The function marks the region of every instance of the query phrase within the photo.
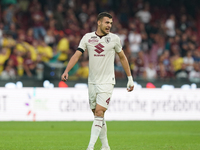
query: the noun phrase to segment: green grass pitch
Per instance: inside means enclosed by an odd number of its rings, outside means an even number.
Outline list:
[[[107,121],[108,131],[108,137],[110,146],[112,150],[200,150],[200,121]],[[0,150],[86,150],[89,141],[92,122],[82,122],[70,121],[68,122],[0,122]],[[100,150],[101,144],[99,138],[95,146],[95,150]]]

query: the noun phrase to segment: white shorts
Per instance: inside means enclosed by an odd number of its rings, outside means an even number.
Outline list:
[[[89,84],[88,87],[89,97],[89,101],[90,107],[91,109],[95,109],[96,108],[96,104],[98,104],[102,106],[107,109],[109,105],[109,104],[112,94],[114,86],[113,84]]]

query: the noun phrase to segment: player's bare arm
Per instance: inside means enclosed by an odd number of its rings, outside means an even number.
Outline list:
[[[77,50],[71,58],[64,72],[61,77],[62,82],[63,81],[67,81],[68,77],[68,73],[74,66],[78,61],[80,57],[82,54],[82,52],[78,50]]]
[[[123,51],[123,49],[121,52],[117,53],[120,59],[120,61],[128,77],[127,89],[129,93],[130,92],[134,89],[134,85],[132,76],[130,70],[129,64],[127,59]]]

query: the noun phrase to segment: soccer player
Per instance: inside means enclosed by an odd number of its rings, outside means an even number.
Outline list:
[[[108,12],[103,12],[98,15],[97,20],[97,24],[98,26],[96,32],[86,33],[82,38],[77,49],[77,50],[71,58],[61,78],[63,81],[67,81],[68,77],[68,73],[73,67],[77,62],[82,54],[87,48],[89,56],[89,70],[88,85],[89,101],[90,107],[94,114],[94,119],[91,131],[90,141],[87,150],[93,150],[96,142],[99,136],[102,143],[102,147],[101,150],[110,150],[107,138],[107,128],[106,123],[104,119],[104,114],[108,108],[114,86],[115,83],[114,66],[115,53],[117,53],[119,57],[123,67],[128,77],[127,90],[129,92],[133,90],[134,86],[133,78],[132,78],[129,65],[126,57],[122,49],[119,37],[116,34],[110,33],[110,31],[112,24],[112,17]]]

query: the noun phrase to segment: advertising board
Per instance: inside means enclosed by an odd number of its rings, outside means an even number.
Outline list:
[[[88,88],[54,88],[50,89],[40,88],[28,88],[12,89],[0,88],[0,121],[74,121],[84,121],[93,120],[93,115],[89,107],[88,98]],[[165,90],[161,89],[145,89],[135,90],[132,92],[127,92],[125,88],[114,88],[113,95],[112,95],[108,110],[105,115],[106,120],[200,120],[200,98],[199,89],[184,90],[182,89]]]

